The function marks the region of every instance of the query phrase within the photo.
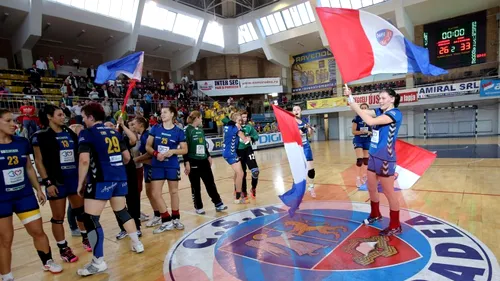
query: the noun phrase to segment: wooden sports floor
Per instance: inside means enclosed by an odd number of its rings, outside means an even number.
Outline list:
[[[499,185],[500,173],[500,158],[438,158],[418,183],[409,190],[398,192],[402,208],[407,208],[435,216],[464,228],[483,242],[492,250],[496,257],[500,257],[500,244],[497,237],[500,226],[500,189]],[[156,235],[152,233],[153,229],[143,228],[145,253],[138,255],[129,251],[129,238],[117,242],[115,236],[119,231],[113,212],[108,206],[101,217],[105,235],[105,259],[109,267],[106,273],[84,278],[89,281],[100,280],[163,280],[163,265],[166,255],[177,240],[197,226],[226,213],[216,213],[206,191],[202,190],[206,215],[196,215],[193,208],[189,180],[182,172],[183,177],[180,183],[181,219],[186,227],[184,231],[175,230]],[[365,202],[369,199],[367,191],[358,191],[355,185],[354,165],[355,157],[351,141],[338,141],[316,142],[312,144],[315,161],[317,200],[339,200]],[[274,148],[255,152],[260,168],[260,176],[257,199],[248,205],[232,205],[233,187],[232,170],[221,157],[215,158],[213,168],[217,186],[223,200],[229,208],[228,213],[252,207],[280,202],[277,196],[291,187],[292,179],[284,148]],[[83,251],[79,238],[71,237],[66,223],[67,239],[80,259],[77,263],[64,264],[64,271],[57,275],[42,272],[40,263],[31,239],[17,218],[15,218],[15,234],[13,248],[13,271],[15,279],[20,281],[37,280],[79,280],[75,271],[89,261],[92,255]],[[492,155],[497,155],[499,137],[483,137],[476,140],[470,138],[450,139],[411,139],[406,141],[420,145],[441,145],[445,151],[448,144],[459,153],[461,149],[476,144],[490,144]],[[49,237],[55,260],[60,261],[57,246],[51,232],[50,209],[47,203],[42,209],[44,228]],[[144,191],[142,197],[142,211],[152,215],[152,210]],[[170,201],[166,185],[163,195],[168,205]],[[304,200],[314,200],[307,193]],[[382,204],[387,204],[382,195]]]

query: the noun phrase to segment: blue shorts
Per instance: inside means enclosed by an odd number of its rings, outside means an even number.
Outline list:
[[[361,148],[364,150],[369,150],[371,141],[363,142],[357,142],[353,141],[354,149]]]
[[[84,198],[87,199],[104,200],[108,200],[114,197],[126,196],[128,193],[128,185],[126,181],[122,182],[105,182],[91,183],[86,185],[84,193]]]
[[[312,148],[311,150],[310,146],[304,146],[303,148],[305,157],[307,161],[313,161],[313,157]]]
[[[78,184],[78,176],[76,175],[75,177],[69,178],[65,178],[64,180],[64,184],[60,185],[57,185],[57,187],[58,193],[56,197],[50,197],[47,191],[47,188],[45,189],[46,191],[47,200],[55,200],[65,198],[71,195],[73,195],[77,194]]]
[[[234,156],[236,157],[224,157],[224,158],[229,165],[232,165],[239,162],[240,160],[238,156]]]
[[[26,195],[6,201],[0,201],[0,218],[11,217],[15,212],[24,225],[35,220],[41,218],[38,202],[36,197],[33,193],[29,195]]]
[[[389,177],[394,175],[395,174],[396,166],[396,162],[394,161],[386,161],[378,158],[372,157],[371,154],[368,161],[368,165],[367,170],[370,171],[374,172],[376,175],[384,177]]]
[[[151,167],[148,171],[150,175],[149,180],[152,181],[166,180],[171,181],[180,181],[181,177],[180,170],[179,168],[171,168],[155,167]]]
[[[147,165],[143,165],[144,171],[144,179],[145,183],[151,183],[151,166]]]

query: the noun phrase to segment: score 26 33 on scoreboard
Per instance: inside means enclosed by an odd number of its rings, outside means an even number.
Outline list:
[[[479,12],[424,25],[424,47],[428,49],[431,63],[445,69],[464,67],[481,63],[486,62],[486,20],[487,16],[486,11]]]

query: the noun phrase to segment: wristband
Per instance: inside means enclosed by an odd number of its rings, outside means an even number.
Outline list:
[[[153,153],[153,156],[156,157],[158,156],[159,152],[155,150]]]
[[[51,181],[49,180],[51,179],[45,178],[47,179],[42,179],[41,184],[46,187],[48,187],[52,185],[53,185]]]
[[[349,95],[348,98],[349,103],[354,103],[355,101],[353,97],[351,96],[353,95]]]

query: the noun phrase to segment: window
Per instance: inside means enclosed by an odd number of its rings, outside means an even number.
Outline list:
[[[359,9],[386,1],[387,0],[320,0],[320,3],[321,7],[343,8],[354,9]]]
[[[281,11],[260,19],[260,22],[263,28],[266,35],[267,36],[281,32],[291,28],[298,27],[302,25],[310,23],[315,22],[315,18],[310,2],[305,2]],[[330,5],[329,0],[321,0],[322,6],[327,4]]]
[[[199,31],[199,26],[201,22],[199,19],[185,15],[176,13],[168,10],[167,9],[157,5],[154,1],[150,1],[146,3],[143,13],[141,24],[142,25],[161,30],[166,30],[180,35],[185,36],[192,38],[198,38],[200,30]],[[123,0],[125,4],[128,0]],[[221,32],[222,36],[224,34]]]
[[[175,23],[172,32],[181,35],[186,36],[192,38],[198,38],[199,34],[199,30],[198,29],[200,22],[200,20],[186,15],[180,14],[178,13],[176,17]]]
[[[223,26],[218,23],[214,21],[210,21],[207,26],[206,31],[203,38],[203,42],[209,43],[215,45],[222,47],[224,47],[224,37]]]
[[[258,39],[257,33],[256,33],[252,23],[248,23],[246,24],[240,25],[238,29],[238,38],[239,44],[247,43]]]
[[[91,12],[96,13],[126,21],[130,22],[134,20],[135,18],[134,12],[135,2],[140,0],[48,0],[54,2],[55,2]]]

